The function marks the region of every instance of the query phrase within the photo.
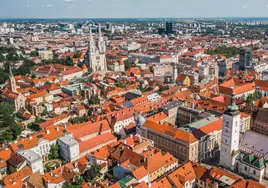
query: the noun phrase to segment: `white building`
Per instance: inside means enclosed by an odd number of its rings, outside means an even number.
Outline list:
[[[25,150],[23,151],[19,151],[18,154],[22,156],[26,161],[27,165],[31,168],[33,173],[37,172],[39,171],[42,175],[44,172],[42,160],[42,158],[34,152],[30,150]]]
[[[225,168],[232,169],[234,168],[235,160],[235,159],[239,153],[239,144],[240,124],[240,112],[238,108],[235,103],[235,96],[236,95],[232,94],[231,104],[226,111],[223,116],[222,135],[221,142],[220,161],[220,165],[224,166]]]
[[[123,61],[120,61],[120,64],[119,62],[115,62],[108,65],[109,70],[113,71],[114,72],[124,72],[125,70],[125,65]]]
[[[60,155],[64,160],[70,162],[68,161],[73,161],[77,159],[78,159],[79,155],[79,143],[70,135],[66,135],[63,137],[59,138],[58,142],[60,150]]]
[[[148,95],[147,96],[147,97],[150,103],[152,103],[156,102],[161,99],[161,96],[157,93],[153,93]]]

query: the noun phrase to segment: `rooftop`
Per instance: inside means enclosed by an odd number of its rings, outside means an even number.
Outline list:
[[[42,160],[42,158],[34,152],[30,150],[25,150],[23,151],[19,151],[18,154],[22,156],[22,157],[28,161],[33,162],[37,161],[38,160]]]
[[[161,109],[169,110],[183,105],[183,102],[177,101],[173,101],[169,103],[162,106],[161,105]]]
[[[70,135],[66,135],[64,136],[59,138],[60,141],[69,146],[72,146],[78,144],[78,142]]]

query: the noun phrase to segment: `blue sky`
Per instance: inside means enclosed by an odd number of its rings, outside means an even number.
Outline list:
[[[176,18],[191,17],[268,17],[268,0],[0,0],[0,18],[127,18],[155,18],[178,17]]]

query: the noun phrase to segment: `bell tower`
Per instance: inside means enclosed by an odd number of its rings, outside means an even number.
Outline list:
[[[98,45],[99,51],[101,54],[106,52],[106,47],[105,42],[102,36],[101,28],[101,24],[99,24],[99,34]]]
[[[231,103],[227,109],[224,113],[223,116],[222,135],[221,142],[220,161],[220,165],[224,166],[225,168],[234,169],[235,159],[239,153],[239,145],[240,125],[240,112],[237,105],[235,103],[235,95],[234,93],[232,94]]]
[[[13,75],[11,66],[9,66],[9,71],[10,85],[11,89],[13,92],[17,92],[17,89],[15,77]]]

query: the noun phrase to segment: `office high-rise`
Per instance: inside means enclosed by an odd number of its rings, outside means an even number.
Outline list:
[[[173,32],[173,23],[169,22],[166,22],[166,34],[169,35],[167,34],[172,34]]]
[[[245,70],[246,67],[250,67],[252,64],[252,50],[248,48],[244,48],[246,49],[241,49],[240,52],[239,65],[239,69],[241,70]]]

